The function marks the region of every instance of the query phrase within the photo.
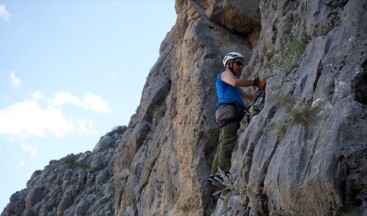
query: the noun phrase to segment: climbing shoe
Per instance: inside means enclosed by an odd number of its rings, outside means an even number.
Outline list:
[[[218,189],[224,189],[226,187],[223,183],[223,179],[220,175],[216,175],[212,176],[211,174],[207,180],[207,184],[212,186]]]

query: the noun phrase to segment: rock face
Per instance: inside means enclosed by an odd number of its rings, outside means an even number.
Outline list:
[[[247,129],[241,136],[235,160],[237,164],[237,177],[239,188],[237,199],[242,201],[240,211],[252,215],[367,215],[367,199],[366,182],[367,169],[366,158],[367,137],[364,132],[367,127],[366,85],[367,39],[367,23],[363,20],[367,18],[367,1],[351,1],[344,1],[280,1],[268,3],[260,2],[262,18],[262,29],[257,49],[253,54],[250,64],[255,66],[263,77],[275,69],[275,62],[279,67],[280,75],[269,79],[267,91],[268,98],[263,111],[252,119]],[[288,96],[288,102],[281,96]]]
[[[77,161],[88,157],[88,169],[73,168],[63,160],[51,163],[44,171],[35,173],[26,189],[13,195],[3,215],[9,215],[13,212],[41,214],[48,212],[70,215],[77,213],[80,205],[80,211],[86,214],[96,212],[107,216],[113,210],[115,215],[313,215],[367,215],[367,137],[366,133],[367,121],[367,0],[276,0],[250,0],[246,1],[224,0],[176,0],[177,22],[162,43],[158,60],[151,70],[142,94],[141,103],[126,129],[111,138],[108,134],[104,140],[112,147],[105,149],[99,144],[93,152],[77,155]],[[275,74],[267,80],[265,108],[248,123],[244,122],[239,134],[238,145],[232,157],[232,173],[236,177],[235,188],[216,204],[212,203],[206,183],[217,142],[219,130],[214,121],[215,89],[215,78],[223,70],[222,57],[230,51],[238,51],[244,54],[249,66],[255,69],[251,75],[245,70],[244,76],[263,78]],[[57,170],[70,170],[48,181],[54,183],[48,185],[37,183],[50,167]],[[93,189],[103,193],[104,201],[93,202]],[[101,150],[110,152],[110,158]],[[84,187],[78,185],[79,179]],[[106,189],[100,190],[103,184]]]
[[[116,144],[127,127],[118,127],[101,138],[92,152],[87,152],[76,155],[71,154],[57,161],[53,159],[44,170],[34,172],[31,178],[27,183],[27,188],[12,195],[9,203],[0,216],[17,215],[23,215],[27,216],[38,215],[73,215],[77,216],[92,215],[114,215],[114,202],[115,198],[114,193],[113,167],[112,163]]]

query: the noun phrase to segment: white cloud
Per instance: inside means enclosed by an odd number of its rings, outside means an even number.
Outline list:
[[[83,100],[82,103],[84,108],[90,109],[96,112],[106,113],[111,111],[111,109],[102,97],[93,94],[88,92],[87,94],[83,96]]]
[[[14,71],[13,70],[10,74],[11,82],[14,87],[20,86],[21,82],[21,81],[16,75]]]
[[[52,104],[55,106],[62,106],[62,105],[70,103],[76,106],[81,106],[81,103],[79,99],[75,96],[70,93],[66,92],[56,92],[56,93],[53,99],[52,100]]]
[[[2,18],[7,22],[8,22],[10,18],[12,15],[12,14],[7,11],[5,7],[5,5],[0,5],[0,17]]]
[[[56,137],[61,137],[75,128],[72,123],[66,120],[61,110],[56,108],[50,107],[44,109],[39,106],[36,102],[29,100],[25,100],[25,101],[18,103],[12,105],[5,109],[0,109],[0,134],[7,134],[17,136],[21,136],[26,137],[30,135],[33,136],[45,136],[46,134],[50,134]]]
[[[92,93],[88,92],[80,98],[68,92],[60,91],[61,92],[56,92],[53,98],[48,98],[44,96],[41,92],[37,92],[33,93],[33,98],[37,100],[42,100],[48,103],[48,105],[56,107],[60,107],[64,105],[71,104],[75,106],[94,111],[94,112],[103,113],[107,113],[111,111],[110,107],[105,100],[101,97]]]
[[[110,112],[111,109],[102,97],[88,92],[80,98],[77,97],[70,93],[61,91],[56,93],[52,98],[48,98],[38,91],[32,94],[33,99],[27,99],[21,102],[16,103],[2,109],[0,107],[0,135],[3,134],[9,135],[12,137],[20,138],[26,140],[31,136],[43,137],[49,135],[56,137],[61,137],[76,130],[85,133],[91,133],[94,126],[92,120],[75,117],[67,118],[64,114],[63,106],[69,104],[73,105],[79,108],[91,110],[95,112],[103,113]],[[29,153],[33,158],[37,153],[37,149],[28,144],[29,145],[22,145],[23,150]],[[70,112],[78,112],[78,110],[74,110]]]

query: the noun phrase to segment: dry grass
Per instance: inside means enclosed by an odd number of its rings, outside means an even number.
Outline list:
[[[313,123],[315,119],[316,111],[317,108],[310,105],[307,105],[303,104],[302,106],[296,107],[292,109],[290,113],[292,118],[292,122],[294,123],[309,124]]]

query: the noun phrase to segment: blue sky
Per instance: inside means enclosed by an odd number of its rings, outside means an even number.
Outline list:
[[[158,58],[160,44],[176,22],[174,0],[96,0],[92,1],[82,0],[28,1],[0,0],[0,168],[2,179],[0,186],[0,213],[7,204],[11,194],[26,187],[26,183],[34,171],[42,169],[53,159],[59,159],[70,153],[75,154],[93,149],[99,138],[117,126],[127,124],[139,105],[142,92],[148,73]]]

